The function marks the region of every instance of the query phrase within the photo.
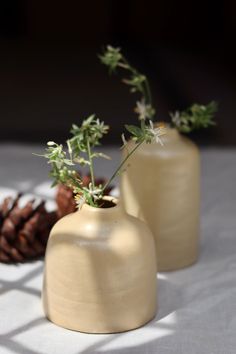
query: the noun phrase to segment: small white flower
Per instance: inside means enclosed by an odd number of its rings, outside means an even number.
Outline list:
[[[152,118],[155,113],[155,111],[151,104],[146,104],[144,99],[140,100],[142,101],[137,101],[136,103],[135,112],[139,115],[139,119],[141,120],[145,120],[147,118]]]
[[[139,119],[141,120],[145,120],[147,116],[147,107],[144,101],[145,100],[140,100],[142,101],[137,101],[136,104],[135,112],[139,115]]]
[[[180,114],[177,110],[175,113],[171,113],[171,116],[172,120],[176,126],[180,126],[181,125],[181,121]]]
[[[93,200],[98,200],[100,197],[102,190],[103,189],[99,188],[93,189],[92,184],[93,183],[89,183],[89,189],[86,188],[87,192],[95,199]]]
[[[160,137],[161,136],[165,134],[166,133],[166,129],[165,128],[160,126],[161,127],[156,127],[155,129],[153,123],[150,119],[149,123],[150,123],[149,133],[150,131],[153,136],[153,139],[155,139],[156,143],[160,143],[163,146],[164,145]]]
[[[47,144],[48,146],[52,146],[56,145],[56,143],[52,141],[48,141]]]
[[[75,197],[76,205],[79,210],[81,210],[82,207],[86,201],[86,200],[85,196],[77,195]]]

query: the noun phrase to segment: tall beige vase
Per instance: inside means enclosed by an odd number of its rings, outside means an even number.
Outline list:
[[[155,316],[157,304],[156,275],[156,259],[153,238],[145,223],[127,214],[117,202],[114,206],[107,208],[95,208],[84,204],[81,210],[67,216],[58,221],[51,231],[47,247],[45,264],[43,292],[42,294],[44,311],[49,320],[60,326],[77,331],[92,333],[112,333],[130,330],[143,325]]]
[[[197,260],[198,254],[199,226],[199,211],[200,181],[199,174],[200,170],[199,157],[199,151],[195,144],[185,137],[180,135],[176,129],[167,128],[166,134],[163,137],[164,146],[155,143],[151,144],[143,144],[129,160],[129,165],[121,177],[121,199],[127,212],[139,218],[147,223],[151,230],[155,238],[158,267],[158,271],[167,271],[174,270],[191,265]]]

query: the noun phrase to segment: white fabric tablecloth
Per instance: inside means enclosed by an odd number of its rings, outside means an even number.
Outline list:
[[[204,149],[202,153],[202,209],[201,232],[201,251],[198,263],[190,268],[174,272],[159,274],[159,311],[155,319],[142,328],[125,333],[106,335],[93,335],[74,332],[56,326],[44,318],[40,300],[42,281],[43,262],[39,261],[20,265],[8,265],[0,264],[0,354],[18,353],[23,354],[38,354],[117,353],[164,354],[236,354],[236,348],[236,158],[236,150]],[[50,182],[47,177],[47,168],[44,160],[31,155],[32,151],[39,152],[38,146],[0,145],[0,197],[18,190],[52,199],[54,192],[49,189]],[[113,161],[99,161],[97,168],[97,175],[110,174],[119,158],[119,148],[105,150],[113,156]]]

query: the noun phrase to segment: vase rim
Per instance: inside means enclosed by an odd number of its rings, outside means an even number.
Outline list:
[[[86,203],[84,204],[82,208],[83,208],[87,211],[89,211],[95,213],[109,213],[120,210],[120,205],[119,201],[116,197],[110,196],[104,196],[102,199],[102,200],[107,201],[109,201],[113,203],[114,205],[110,207],[105,208],[99,207],[95,207],[90,205]]]
[[[159,121],[154,121],[153,123],[155,128],[159,128],[161,127],[167,129],[168,132],[174,132],[172,133],[176,132],[179,133],[177,129],[175,128],[177,127],[172,126],[170,122],[163,121],[157,122]]]
[[[172,126],[171,125],[170,123],[166,122],[162,121],[164,122],[154,122],[154,127],[157,128],[163,127],[165,130],[165,134],[161,137],[163,142],[165,142],[169,140],[170,137],[172,141],[173,140],[178,139],[180,138],[180,134],[177,128]]]

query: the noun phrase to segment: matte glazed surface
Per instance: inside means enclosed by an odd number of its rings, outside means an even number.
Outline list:
[[[121,177],[121,199],[127,212],[143,220],[147,223],[155,237],[158,267],[158,271],[164,271],[173,270],[188,266],[197,261],[198,251],[199,227],[199,199],[200,194],[199,181],[199,152],[197,147],[188,139],[179,134],[175,129],[167,128],[167,134],[163,136],[164,147],[155,143],[142,145],[136,152],[129,161],[129,166],[125,172]]]
[[[51,321],[63,327],[83,332],[98,333],[110,333],[124,331],[139,327],[155,317],[157,302],[155,248],[152,235],[146,225],[139,220],[126,214],[119,204],[114,207],[106,209],[99,209],[84,205],[82,210],[62,218],[54,227],[51,232],[47,248],[44,276],[43,303],[45,314]]]

